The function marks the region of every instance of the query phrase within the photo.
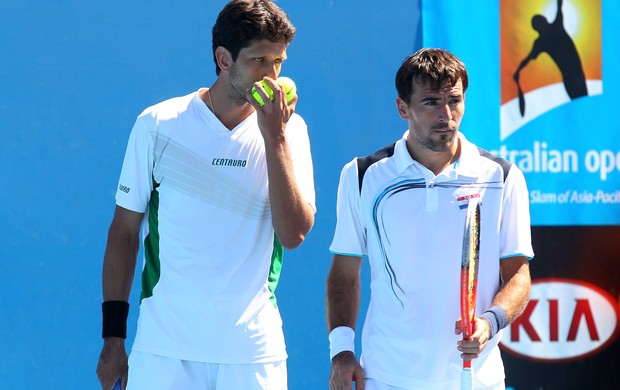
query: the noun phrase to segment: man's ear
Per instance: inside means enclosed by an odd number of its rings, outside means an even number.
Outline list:
[[[399,97],[397,97],[396,100],[397,109],[399,114],[402,119],[407,120],[411,118],[409,118],[408,109],[408,104],[405,102]]]
[[[222,71],[228,71],[230,68],[233,62],[231,53],[223,46],[218,46],[215,52],[215,56],[217,63],[219,67]]]

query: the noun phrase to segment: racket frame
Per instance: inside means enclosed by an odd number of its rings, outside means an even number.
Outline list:
[[[479,197],[473,197],[469,199],[466,214],[463,242],[461,268],[460,301],[461,316],[463,335],[463,339],[468,340],[471,335],[474,331],[474,323],[477,293],[478,267],[479,259],[480,237],[480,201]],[[473,382],[473,372],[471,369],[471,361],[464,361],[463,366],[464,374],[471,375]]]

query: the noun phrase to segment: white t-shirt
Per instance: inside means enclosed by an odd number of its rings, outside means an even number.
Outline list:
[[[345,166],[341,174],[337,206],[337,225],[330,249],[333,253],[351,256],[368,256],[371,273],[371,296],[362,336],[362,362],[367,376],[398,387],[413,389],[458,389],[462,362],[456,343],[461,337],[454,334],[454,323],[459,316],[459,285],[463,230],[468,196],[481,197],[481,244],[477,307],[479,314],[489,307],[500,286],[499,269],[500,259],[515,256],[534,256],[531,245],[528,195],[523,174],[513,165],[507,173],[496,160],[482,155],[478,148],[460,135],[461,151],[460,159],[437,176],[410,157],[404,139],[397,141],[395,145],[365,159],[355,159]],[[478,384],[491,384],[499,382],[504,378],[503,366],[497,345],[501,337],[501,333],[490,341],[482,355],[473,362]]]
[[[144,214],[142,230],[145,257],[143,270],[141,303],[134,349],[164,356],[195,361],[235,364],[267,362],[285,359],[286,355],[280,317],[273,294],[280,272],[282,248],[275,238],[270,209],[264,143],[257,125],[256,112],[230,131],[211,113],[195,91],[187,96],[171,99],[146,109],[137,119],[130,136],[116,196],[117,205]],[[314,208],[315,200],[312,163],[307,128],[302,118],[295,114],[290,119],[285,131],[298,185],[305,200]]]

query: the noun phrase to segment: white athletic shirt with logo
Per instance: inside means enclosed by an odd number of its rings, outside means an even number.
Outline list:
[[[460,267],[466,207],[468,196],[479,196],[481,200],[481,244],[477,307],[479,314],[489,307],[500,286],[499,268],[501,259],[516,256],[534,257],[531,244],[528,194],[523,174],[516,166],[512,166],[504,180],[504,168],[493,158],[484,155],[460,134],[461,154],[459,160],[437,176],[410,157],[404,139],[397,141],[395,145],[365,159],[355,159],[344,167],[340,180],[337,205],[337,224],[330,252],[351,256],[368,256],[371,274],[371,296],[362,334],[362,361],[367,377],[406,389],[451,390],[459,388],[462,361],[456,342],[462,337],[454,334],[455,321],[460,317],[459,304]],[[484,353],[473,362],[478,386],[502,382],[504,371],[498,346],[501,332],[488,343]],[[363,172],[358,171],[358,167],[368,168]]]
[[[141,301],[137,333],[133,349],[168,357],[194,361],[231,364],[260,363],[287,359],[280,319],[273,292],[279,276],[282,248],[274,238],[268,191],[268,180],[264,144],[254,113],[232,130],[228,130],[212,113],[200,98],[197,91],[186,96],[171,99],[146,109],[137,119],[130,135],[116,196],[117,205],[146,215],[141,226],[144,251]],[[314,208],[315,200],[311,155],[306,123],[295,113],[286,125],[287,140],[298,185],[305,200]]]

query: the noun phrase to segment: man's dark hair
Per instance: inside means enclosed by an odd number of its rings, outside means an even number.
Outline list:
[[[253,41],[265,39],[274,42],[282,42],[288,44],[293,40],[295,33],[295,28],[290,21],[287,14],[270,0],[233,0],[226,5],[219,14],[212,31],[212,46],[214,59],[216,67],[216,75],[221,71],[216,61],[215,54],[217,47],[222,46],[231,53],[232,60],[236,61],[240,50],[251,45]]]
[[[444,49],[428,48],[423,48],[405,59],[397,72],[395,82],[398,95],[405,103],[409,104],[413,93],[414,82],[423,84],[430,83],[431,88],[438,90],[447,85],[451,87],[455,85],[460,78],[462,82],[464,93],[468,86],[468,76],[464,63],[453,54]]]

